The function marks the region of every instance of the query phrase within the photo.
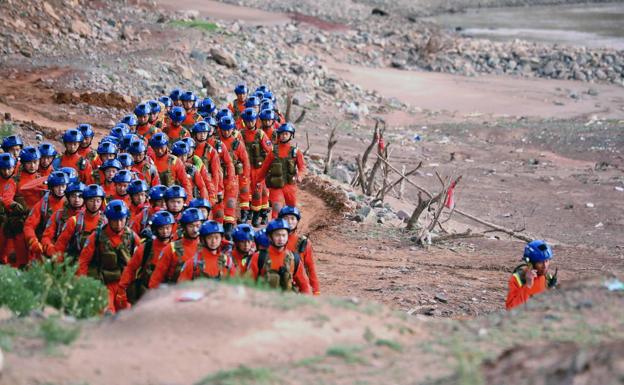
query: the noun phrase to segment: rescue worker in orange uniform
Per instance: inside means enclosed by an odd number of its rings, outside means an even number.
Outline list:
[[[182,102],[180,99],[181,94],[184,92],[184,91],[178,88],[172,90],[169,96],[170,100],[171,99],[173,107],[178,106],[182,106]]]
[[[0,156],[0,192],[2,201],[0,207],[0,262],[4,264],[9,264],[14,267],[24,267],[28,262],[28,255],[24,247],[17,244],[18,239],[23,245],[24,239],[22,236],[18,236],[22,230],[18,227],[23,227],[23,222],[17,223],[16,219],[22,219],[27,209],[24,204],[16,201],[15,196],[17,189],[16,181],[12,178],[16,168],[16,161],[10,153],[2,153]]]
[[[250,168],[251,204],[251,222],[254,227],[259,226],[261,218],[263,223],[266,223],[268,218],[268,200],[269,194],[264,179],[259,177],[261,167],[268,153],[272,151],[272,145],[271,141],[261,129],[257,129],[257,116],[256,111],[252,108],[246,108],[241,115],[243,122],[244,128],[241,133],[247,152],[249,158]],[[266,200],[266,205],[262,202]]]
[[[316,271],[316,267],[313,254],[312,244],[308,237],[297,233],[297,228],[301,218],[301,214],[298,208],[290,206],[284,206],[279,213],[279,218],[286,220],[291,230],[290,232],[287,246],[288,250],[298,254],[303,262],[309,281],[313,295],[320,295],[319,283]]]
[[[78,129],[68,129],[63,135],[62,140],[65,147],[65,151],[64,154],[54,160],[53,165],[54,169],[57,170],[63,167],[70,167],[77,170],[81,181],[84,183],[89,183],[93,170],[90,161],[85,157],[81,156],[78,151],[84,138],[83,134]]]
[[[198,113],[202,116],[203,120],[205,120],[209,118],[212,118],[216,110],[216,106],[212,99],[208,97],[206,97],[200,102],[200,106],[198,109]]]
[[[163,96],[158,99],[158,100],[162,105],[162,110],[159,115],[159,120],[156,125],[161,131],[166,125],[168,118],[169,111],[174,107],[172,99],[168,96]]]
[[[259,173],[258,178],[265,179],[269,192],[269,199],[271,203],[272,211],[272,217],[275,218],[284,205],[297,207],[297,188],[296,183],[301,182],[306,171],[305,163],[302,152],[294,145],[289,143],[294,136],[296,130],[292,124],[287,123],[280,126],[277,131],[278,140],[278,144],[274,144],[271,152],[269,152]]]
[[[185,137],[191,136],[189,130],[182,125],[186,119],[187,115],[185,109],[182,107],[177,106],[172,108],[168,115],[169,119],[163,131],[172,141],[176,141]]]
[[[150,123],[150,117],[152,113],[152,107],[148,102],[143,102],[138,104],[135,108],[134,113],[136,115],[138,124],[137,123],[135,134],[137,135],[146,142],[148,142],[152,135],[160,131],[158,128],[152,126],[152,123]]]
[[[214,202],[213,219],[221,223],[224,221],[224,198],[225,188],[224,173],[230,172],[229,183],[233,181],[234,168],[228,152],[222,150],[220,154],[208,141],[214,129],[209,122],[215,122],[213,117],[211,117],[203,121],[197,122],[192,129],[192,136],[196,144],[194,155],[199,157],[204,164],[213,184],[213,189],[216,194],[216,198]],[[221,158],[225,166],[225,170],[221,168]],[[232,191],[234,187],[230,186],[228,190]],[[220,141],[216,142],[221,145]]]
[[[62,207],[65,202],[65,191],[69,181],[67,174],[61,171],[54,171],[47,177],[47,185],[49,189],[41,199],[32,209],[24,224],[24,235],[29,251],[29,261],[40,259],[43,252],[43,247],[40,241],[47,224],[53,213]]]
[[[98,146],[97,150],[97,154],[96,158],[92,161],[92,166],[94,169],[102,165],[105,161],[115,159],[118,152],[117,144],[107,141],[102,141]]]
[[[15,180],[17,189],[16,196],[16,200],[26,207],[25,214],[38,202],[41,197],[27,192],[21,192],[23,186],[41,177],[38,171],[41,157],[39,150],[35,147],[31,146],[27,146],[22,149],[20,156],[21,166],[17,170],[13,179]]]
[[[49,176],[54,169],[52,166],[52,162],[58,154],[56,150],[52,144],[48,143],[43,143],[39,145],[38,149],[41,156],[39,163],[38,173],[39,173],[41,177],[45,177]]]
[[[275,136],[275,132],[277,128],[279,128],[274,111],[271,109],[263,109],[260,113],[259,118],[261,122],[261,127],[263,131],[269,139],[273,141],[277,139]]]
[[[149,289],[156,288],[163,282],[172,283],[177,282],[182,268],[186,260],[193,257],[197,249],[199,241],[199,233],[202,222],[206,220],[201,211],[196,208],[188,208],[181,215],[179,222],[183,229],[183,238],[173,242],[163,249],[159,257],[152,275],[149,282]]]
[[[102,187],[94,184],[85,187],[83,194],[84,202],[84,210],[82,210],[76,215],[70,218],[61,232],[55,244],[49,246],[48,253],[54,256],[59,262],[63,262],[66,257],[71,259],[72,263],[76,263],[88,237],[98,227],[106,223],[106,218],[101,212],[104,203],[105,193]]]
[[[201,198],[196,198],[192,200],[191,200],[189,204],[190,209],[191,208],[198,208],[203,214],[206,219],[210,219],[210,214],[212,207],[212,206],[209,201],[209,200]]]
[[[134,303],[147,291],[150,279],[162,250],[170,244],[172,239],[174,219],[172,214],[163,210],[155,213],[150,220],[151,227],[150,231],[151,235],[144,237],[136,249],[131,259],[123,271],[119,284],[119,290],[117,296],[117,303],[121,304]]]
[[[182,103],[182,106],[185,110],[185,120],[181,123],[188,133],[190,130],[196,122],[203,120],[203,118],[198,112],[196,107],[198,100],[197,96],[191,91],[186,91],[180,95],[180,99]]]
[[[229,153],[234,163],[235,174],[238,176],[238,197],[240,212],[240,223],[246,223],[250,218],[249,212],[250,210],[250,169],[249,158],[244,144],[239,135],[234,135],[234,122],[232,118],[228,116],[223,116],[219,122],[219,139]],[[231,201],[226,198],[226,204],[225,223],[229,225],[227,209],[231,207]],[[229,228],[225,227],[226,235],[226,239],[230,239],[229,235],[233,229],[233,223]]]
[[[19,157],[20,153],[24,146],[22,139],[17,135],[9,135],[11,136],[4,137],[2,141],[2,150],[6,153],[10,153],[16,161],[16,167],[19,166]]]
[[[548,289],[556,287],[557,283],[557,270],[554,275],[549,274],[548,268],[553,255],[551,247],[544,240],[535,240],[528,243],[525,247],[523,258],[524,263],[516,268],[513,273],[508,282],[509,289],[505,305],[507,310],[509,310],[525,303],[533,296],[543,292]]]
[[[180,140],[174,143],[171,149],[171,151],[178,159],[184,163],[187,177],[191,182],[193,187],[192,197],[200,197],[208,200],[210,197],[205,181],[201,174],[201,168],[196,167],[196,165],[187,161],[190,149],[186,142]],[[199,167],[203,167],[203,163],[200,162]]]
[[[144,208],[148,208],[150,206],[147,195],[149,188],[146,182],[142,180],[138,179],[133,179],[130,183],[127,189],[127,192],[130,198],[130,203],[129,207],[131,219],[142,212]]]
[[[212,204],[216,203],[217,197],[217,191],[212,180],[211,173],[205,165],[201,158],[194,154],[196,145],[195,141],[191,137],[187,137],[180,140],[185,143],[189,149],[189,153],[184,155],[182,158],[186,166],[187,174],[192,178],[195,173],[198,173],[204,182],[208,194],[208,198]]]
[[[127,149],[133,159],[133,164],[132,169],[138,178],[143,180],[151,187],[161,184],[158,171],[152,160],[147,154],[147,148],[145,142],[142,140],[132,140]]]
[[[85,124],[80,124],[77,128],[83,135],[83,140],[80,144],[79,150],[78,151],[79,155],[85,158],[90,162],[93,162],[97,157],[97,152],[91,147],[94,135],[93,127],[89,124],[83,123]]]
[[[150,112],[148,121],[149,123],[155,131],[154,133],[160,131],[163,126],[163,110],[166,106],[160,101],[152,99],[147,102],[150,107]],[[147,137],[147,142],[149,139]]]
[[[287,249],[287,245],[290,231],[290,227],[286,221],[282,219],[275,219],[270,221],[266,228],[266,233],[270,242],[268,249],[259,251],[252,259],[249,266],[251,275],[255,280],[263,276],[271,288],[280,288],[285,291],[296,289],[299,293],[310,294],[310,285],[303,264],[299,255]]]
[[[177,223],[180,219],[183,212],[185,208],[185,202],[188,201],[188,195],[184,189],[181,186],[175,185],[168,188],[166,192],[164,197],[167,211],[173,214],[176,221],[176,225],[174,225],[174,233],[177,229]],[[174,236],[175,239],[175,233]]]
[[[211,220],[203,223],[200,228],[200,243],[197,248],[192,257],[185,261],[180,271],[178,282],[188,281],[200,278],[217,279],[232,277],[236,274],[236,269],[231,257],[228,253],[224,252],[222,248],[222,243],[224,236],[224,230],[222,224]]]
[[[144,206],[139,213],[132,217],[131,224],[132,229],[143,238],[144,230],[149,230],[149,221],[155,213],[164,210],[166,211],[166,204],[164,199],[167,187],[163,185],[158,185],[153,187],[149,191],[149,205]]]
[[[98,228],[89,236],[79,257],[79,266],[76,275],[83,276],[89,273],[89,266],[93,263],[92,269],[107,287],[109,294],[109,303],[107,311],[115,313],[120,307],[116,300],[121,274],[133,255],[135,249],[140,243],[140,238],[127,225],[129,210],[123,201],[113,200],[106,205],[105,213],[108,223]]]
[[[228,105],[228,109],[233,113],[234,118],[238,118],[238,116],[242,113],[245,108],[245,102],[247,98],[248,89],[244,82],[236,86],[234,90],[236,97],[237,98]]]
[[[52,257],[56,251],[54,246],[64,227],[68,220],[82,211],[84,204],[84,199],[83,194],[86,187],[83,183],[79,182],[68,184],[65,191],[66,201],[61,208],[55,211],[48,222],[42,236],[41,241],[43,247],[44,255],[48,257]]]
[[[118,136],[120,140],[122,139],[124,134],[135,132],[138,125],[138,120],[137,116],[133,113],[124,116],[116,127],[122,125],[120,124],[124,124],[127,128],[128,129],[124,131],[122,135]]]
[[[101,185],[108,197],[114,195],[116,191],[115,184],[113,180],[116,175],[121,169],[121,163],[116,159],[109,159],[104,162],[98,169],[94,171],[91,181],[95,184]]]
[[[115,188],[115,190],[113,194],[107,197],[108,201],[117,200],[123,201],[127,208],[130,206],[130,197],[128,193],[128,188],[130,183],[133,179],[133,175],[131,171],[125,170],[121,170],[113,177],[113,181]]]
[[[186,191],[188,196],[192,196],[192,185],[186,174],[184,163],[174,155],[169,153],[169,137],[164,133],[157,133],[150,139],[150,145],[154,151],[153,161],[159,174],[159,179],[161,184],[169,187],[175,184],[183,186]]]
[[[242,276],[246,273],[252,259],[257,258],[257,253],[255,250],[255,233],[252,227],[248,224],[240,224],[233,230],[232,237],[234,245],[232,252],[232,258],[236,267],[237,272]]]

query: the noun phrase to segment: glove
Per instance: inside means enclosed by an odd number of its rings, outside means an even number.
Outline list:
[[[37,254],[39,255],[43,253],[43,248],[41,244],[38,240],[34,239],[33,239],[30,244],[29,249],[32,253]]]
[[[23,213],[26,212],[26,208],[21,204],[18,202],[12,202],[10,205],[10,207],[11,211],[19,213]]]

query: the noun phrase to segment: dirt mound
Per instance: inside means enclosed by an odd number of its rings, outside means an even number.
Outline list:
[[[131,97],[114,92],[82,92],[84,93],[65,91],[60,91],[55,93],[54,97],[54,101],[59,104],[72,104],[85,103],[92,105],[103,107],[112,107],[122,109],[127,109],[131,110],[134,106],[136,104]]]
[[[339,344],[361,344],[366,342],[365,335],[370,334],[389,340],[399,338],[400,325],[406,324],[381,306],[334,298],[318,299],[291,294],[258,291],[240,286],[228,286],[211,282],[196,282],[195,284],[153,291],[135,308],[99,323],[85,326],[78,341],[63,350],[60,355],[16,351],[8,355],[2,381],[7,384],[66,383],[108,384],[115,383],[187,384],[196,382],[211,372],[244,364],[251,367],[272,366],[324,354],[332,346]],[[197,302],[181,302],[180,298],[191,291],[204,297]],[[393,330],[386,325],[399,325]],[[21,354],[31,355],[26,360]]]
[[[324,200],[327,205],[333,210],[338,213],[342,213],[353,210],[354,207],[353,202],[350,201],[348,196],[344,190],[329,180],[323,178],[315,175],[308,175],[303,181],[301,185],[302,188],[310,192]]]
[[[572,342],[557,342],[545,345],[515,347],[504,352],[494,361],[484,365],[484,374],[485,382],[492,385],[505,384],[573,384],[577,385],[602,384],[613,384],[620,383],[624,375],[624,340],[620,340],[589,347],[584,347]]]

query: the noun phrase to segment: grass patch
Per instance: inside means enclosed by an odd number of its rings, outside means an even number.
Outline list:
[[[313,357],[308,357],[301,360],[295,363],[296,368],[297,367],[306,367],[313,366],[321,362],[326,358],[322,356],[311,356]]]
[[[272,372],[266,368],[252,368],[242,365],[235,369],[224,371],[220,371],[205,378],[196,383],[195,385],[240,385],[271,384],[277,382]]]
[[[80,328],[61,324],[57,318],[52,317],[43,321],[40,326],[40,335],[45,341],[47,347],[54,347],[58,345],[69,345],[80,335]]]
[[[7,122],[0,125],[0,137],[4,138],[5,137],[16,134],[15,133],[15,128],[14,124],[10,122]]]
[[[170,22],[170,25],[175,26],[173,27],[191,28],[199,29],[203,31],[209,32],[213,32],[218,30],[218,26],[214,23],[204,20],[193,20],[189,21],[183,20],[175,20]]]
[[[365,359],[357,354],[361,351],[361,347],[357,346],[349,345],[336,345],[329,348],[326,352],[326,356],[341,358],[347,363],[353,364],[358,363],[366,363]]]
[[[398,352],[402,352],[403,350],[403,346],[399,343],[395,341],[387,339],[378,339],[374,342],[376,346],[384,346],[389,348]]]

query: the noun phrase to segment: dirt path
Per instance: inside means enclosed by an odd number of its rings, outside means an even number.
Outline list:
[[[252,8],[227,4],[218,1],[208,0],[196,1],[198,0],[157,0],[156,3],[162,7],[171,11],[190,10],[197,10],[204,17],[209,17],[213,19],[232,20],[238,20],[247,23],[257,25],[270,25],[287,23],[291,19],[287,14],[267,12],[261,10]]]

